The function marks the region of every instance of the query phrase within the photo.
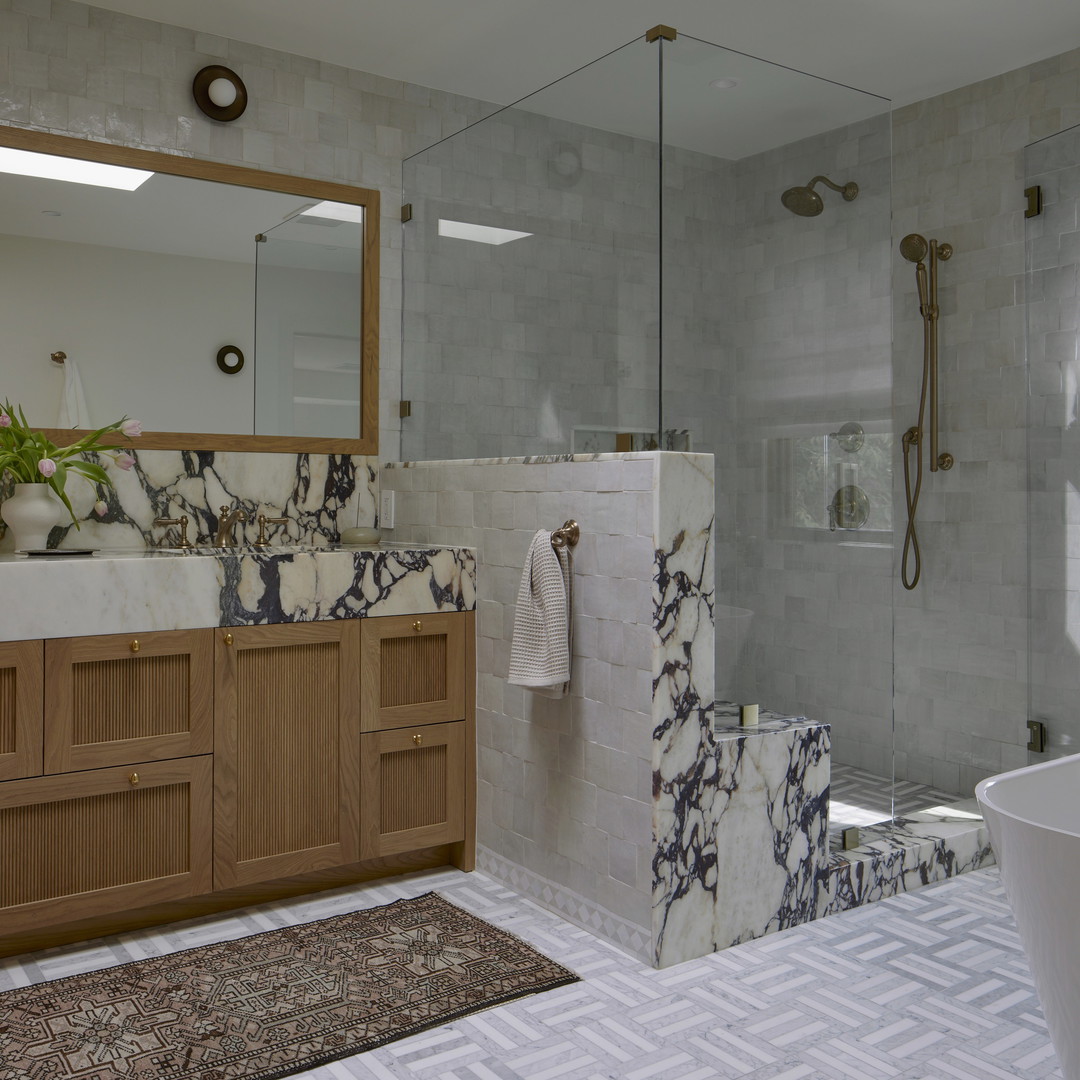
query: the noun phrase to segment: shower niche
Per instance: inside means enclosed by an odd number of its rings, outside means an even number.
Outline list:
[[[817,430],[810,432],[791,430],[766,437],[764,490],[768,505],[769,534],[792,540],[825,540],[830,533],[838,540],[856,539],[863,543],[890,546],[892,542],[893,439],[889,424],[883,420],[865,427],[857,421],[847,421],[830,431]]]

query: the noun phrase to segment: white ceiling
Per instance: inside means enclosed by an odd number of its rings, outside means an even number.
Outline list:
[[[94,0],[96,6],[229,37],[500,104],[511,103],[663,23],[686,34],[882,96],[901,106],[1080,46],[1080,0],[301,0]]]

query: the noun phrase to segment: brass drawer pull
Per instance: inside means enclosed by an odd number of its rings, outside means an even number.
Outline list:
[[[230,633],[226,633],[224,636],[224,641],[225,645],[230,646],[233,644],[233,635]]]
[[[129,777],[129,781],[132,786],[137,786],[139,783],[139,776],[137,772],[132,772]]]
[[[414,631],[419,633],[422,632],[423,626],[422,622],[419,620],[413,621],[412,627]]]
[[[412,737],[413,742],[417,747],[421,746],[422,742],[422,735],[418,734],[414,734]]]
[[[140,649],[140,644],[138,639],[133,639],[130,644],[130,649],[132,653],[138,653]]]

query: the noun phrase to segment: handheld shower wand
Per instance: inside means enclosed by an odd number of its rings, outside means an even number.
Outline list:
[[[921,558],[916,527],[916,515],[923,477],[923,423],[927,400],[929,395],[930,471],[949,470],[955,462],[953,456],[946,452],[938,453],[938,355],[937,326],[939,315],[937,300],[937,264],[939,259],[948,260],[953,254],[952,245],[932,240],[928,241],[920,234],[907,234],[900,243],[900,253],[907,260],[916,264],[916,282],[923,325],[923,365],[917,423],[906,431],[902,437],[907,521],[902,558],[901,577],[904,588],[911,590],[916,587],[921,573]],[[915,481],[912,485],[909,454],[914,446],[916,454]],[[913,557],[914,567],[909,573],[909,561]]]

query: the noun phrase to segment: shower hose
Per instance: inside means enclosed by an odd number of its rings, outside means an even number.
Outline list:
[[[929,377],[929,365],[932,327],[929,313],[923,308],[924,333],[923,366],[917,424],[906,431],[902,438],[907,523],[903,545],[901,579],[905,589],[913,590],[918,583],[921,572],[921,557],[916,524],[916,516],[923,478],[923,455],[922,450],[923,424]],[[915,478],[912,483],[909,455],[913,447],[916,455]]]

